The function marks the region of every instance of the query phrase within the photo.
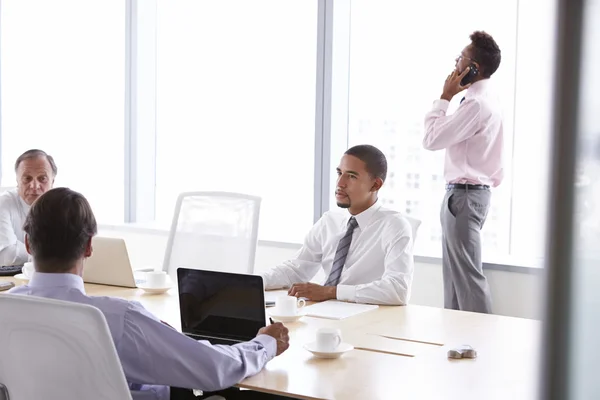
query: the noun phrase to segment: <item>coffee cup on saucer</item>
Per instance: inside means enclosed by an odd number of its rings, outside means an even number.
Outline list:
[[[299,310],[304,307],[306,303],[304,299],[299,299],[293,296],[281,296],[276,299],[275,309],[274,307],[273,313],[280,316],[295,316],[299,314]]]
[[[316,336],[316,340],[315,344],[317,349],[322,352],[335,352],[342,343],[342,338],[341,333],[339,329],[329,328],[322,328],[317,331]]]
[[[153,289],[159,289],[164,288],[168,286],[168,277],[165,271],[151,271],[146,273],[145,287]]]
[[[315,342],[304,344],[304,348],[309,351],[315,356],[319,358],[337,358],[346,353],[354,349],[352,345],[347,343],[343,343],[342,339],[341,330],[334,328],[320,328],[316,333]]]
[[[26,279],[31,279],[32,276],[35,271],[35,268],[33,262],[25,262],[23,266],[21,271],[23,275]]]

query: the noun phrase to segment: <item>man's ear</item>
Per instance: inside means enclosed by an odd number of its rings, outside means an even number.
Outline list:
[[[86,247],[84,255],[85,258],[88,258],[92,256],[93,250],[92,241],[92,237],[90,237],[86,245]]]
[[[384,181],[380,178],[376,178],[374,183],[371,189],[372,192],[376,192],[380,190],[383,185]]]
[[[31,251],[30,246],[28,235],[27,233],[25,236],[25,244],[26,250],[28,254],[32,255]]]

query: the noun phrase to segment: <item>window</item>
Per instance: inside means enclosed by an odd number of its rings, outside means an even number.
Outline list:
[[[59,169],[55,186],[67,186],[84,194],[90,202],[100,222],[123,222],[124,129],[125,7],[122,1],[56,0],[15,0],[1,2],[0,23],[1,90],[2,186],[15,186],[14,162],[21,153],[30,148],[39,148],[54,156]]]
[[[317,17],[317,1],[243,0],[202,1],[194,0],[158,0],[157,23],[157,142],[156,169],[156,216],[159,221],[171,221],[176,197],[180,192],[214,190],[247,193],[262,197],[259,238],[265,240],[301,242],[313,222]]]
[[[511,223],[512,155],[514,123],[517,42],[518,4],[516,0],[506,1],[486,0],[484,6],[472,8],[467,19],[464,13],[465,8],[444,0],[429,0],[407,4],[392,0],[352,0],[349,54],[348,146],[369,142],[381,149],[387,155],[389,175],[381,194],[382,203],[396,209],[421,220],[420,234],[415,244],[415,254],[441,256],[439,210],[444,192],[443,164],[445,152],[429,152],[422,148],[424,115],[430,110],[432,102],[440,95],[445,77],[454,68],[455,58],[469,41],[469,34],[476,30],[485,30],[494,36],[502,51],[502,64],[492,79],[504,107],[506,177],[502,185],[494,191],[491,209],[483,231],[484,259],[510,254]],[[450,112],[456,109],[459,98],[452,102]]]

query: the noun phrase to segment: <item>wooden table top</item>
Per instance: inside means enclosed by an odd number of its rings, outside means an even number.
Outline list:
[[[286,324],[290,330],[290,349],[281,356],[274,359],[260,373],[241,382],[239,386],[264,392],[281,394],[300,399],[462,399],[492,399],[531,400],[537,398],[539,354],[541,327],[540,321],[508,317],[455,311],[414,305],[403,307],[383,307],[341,320],[304,317],[295,323]],[[178,298],[175,288],[162,295],[149,295],[138,289],[86,284],[87,295],[113,296],[138,301],[161,319],[178,329],[180,325]],[[316,331],[322,327],[335,327],[341,330],[344,341],[355,346],[354,350],[334,360],[316,358],[302,346],[313,341]],[[478,351],[478,358],[473,360],[449,360],[446,355],[449,348],[468,343]],[[11,278],[0,278],[0,281],[12,281],[19,285],[25,282]]]

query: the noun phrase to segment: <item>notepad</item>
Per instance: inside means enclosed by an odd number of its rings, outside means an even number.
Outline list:
[[[340,320],[378,308],[378,305],[370,305],[350,303],[333,300],[329,300],[324,302],[305,307],[305,315],[307,316]]]

